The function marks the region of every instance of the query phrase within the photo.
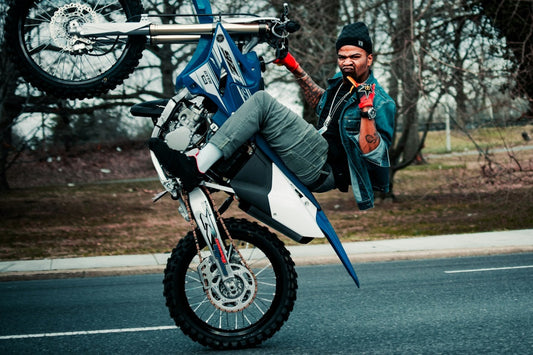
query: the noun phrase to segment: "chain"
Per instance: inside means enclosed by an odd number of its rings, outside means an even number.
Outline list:
[[[339,107],[344,101],[351,93],[352,89],[342,96],[340,100],[336,103],[335,102],[336,99],[344,83],[341,83],[334,96],[331,103],[328,114],[324,122],[322,127],[318,130],[319,134],[323,135],[327,130],[330,123]]]

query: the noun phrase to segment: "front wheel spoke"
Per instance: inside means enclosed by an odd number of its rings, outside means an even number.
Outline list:
[[[61,71],[62,73],[61,67],[64,66],[67,61],[70,61],[70,56],[65,56],[65,54],[63,51],[59,51],[56,56],[54,60],[51,61],[49,65],[45,68],[43,67],[50,75],[58,77],[62,77],[57,75],[57,73]],[[65,58],[67,59],[62,59]]]
[[[265,281],[259,281],[259,279],[257,283],[263,285],[271,287],[275,287],[276,286],[275,281],[274,279],[273,282],[274,283],[270,283]]]
[[[196,290],[203,289],[203,286],[202,285],[198,285],[200,286],[192,287],[187,288],[188,291],[194,291]]]
[[[265,313],[266,312],[262,309],[260,307],[257,302],[252,303],[254,304],[254,305],[261,314],[264,315]]]
[[[83,62],[83,57],[77,57],[73,62],[73,69],[71,73],[71,77],[70,79],[71,81],[75,81],[77,79],[82,79],[86,78],[85,71],[83,70],[84,66],[82,62]]]
[[[271,268],[272,264],[270,263],[268,263],[268,264],[257,272],[256,271],[255,275],[258,276],[266,270],[270,268]]]
[[[246,321],[248,325],[251,325],[252,323],[243,311],[243,317]]]
[[[56,47],[51,45],[51,43],[43,43],[31,48],[28,52],[28,56],[35,57],[33,56],[38,55],[40,56],[42,51],[53,52],[58,52],[59,48]]]
[[[205,299],[200,302],[199,302],[195,304],[191,304],[191,305],[193,308],[196,304],[197,306],[193,310],[195,313],[200,307],[208,302],[207,297]]]
[[[236,331],[239,327],[238,328],[239,322],[239,318],[238,320],[239,316],[238,313],[235,313],[235,318],[234,322],[235,324],[234,328]]]
[[[213,311],[208,317],[205,321],[208,325],[210,321],[216,313],[218,309],[215,308]]]
[[[96,67],[94,61],[92,60],[87,60],[87,65],[85,66],[89,66],[91,70],[91,73],[93,73],[93,75],[100,73],[101,73],[102,70],[98,68],[101,66]]]
[[[267,269],[265,268],[271,267],[271,264],[268,258],[264,257],[263,258],[257,259],[250,263],[249,266],[252,267],[255,265],[262,263],[266,261],[267,261],[266,265],[264,266],[262,270]]]
[[[187,274],[187,279],[191,279],[190,280],[186,280],[186,282],[193,281],[193,282],[197,282],[200,284],[202,283],[200,279],[195,275],[197,275],[197,271],[191,268],[189,268],[190,272],[188,273]]]
[[[39,3],[37,4],[37,8],[35,11],[35,17],[32,19],[36,19],[36,17],[40,17],[41,18],[48,23],[49,23],[53,16],[53,13],[51,13]],[[53,12],[54,12],[58,9],[57,5],[51,2],[49,2],[52,7]],[[37,9],[41,11],[38,12]]]
[[[261,301],[266,305],[267,304],[272,304],[272,299],[268,298],[256,297],[256,300]]]
[[[99,8],[98,7],[99,3],[97,3],[93,8],[92,10],[101,15],[105,18],[108,19],[108,16],[109,18],[111,14],[116,13],[120,13],[118,8],[114,10],[112,8],[111,11],[104,13],[104,10],[106,10],[112,6],[114,5],[112,4],[105,5]],[[124,17],[121,13],[120,16],[120,17]]]

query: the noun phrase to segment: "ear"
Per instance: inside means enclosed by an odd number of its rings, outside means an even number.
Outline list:
[[[370,66],[372,65],[373,61],[373,54],[368,54],[367,57],[367,66],[371,67]]]

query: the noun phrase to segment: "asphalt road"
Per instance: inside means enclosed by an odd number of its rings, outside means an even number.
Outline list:
[[[238,354],[437,354],[533,354],[533,253],[496,256],[371,263],[355,265],[363,287],[357,289],[342,267],[337,265],[297,267],[299,278],[298,300],[289,320],[280,331],[258,348],[242,351]],[[139,354],[186,354],[219,353],[194,343],[173,326],[165,307],[162,292],[161,275],[141,275],[135,276],[8,282],[0,283],[0,354],[16,353]]]

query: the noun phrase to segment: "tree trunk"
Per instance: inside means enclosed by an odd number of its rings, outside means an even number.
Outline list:
[[[495,26],[506,40],[508,48],[512,54],[511,60],[516,64],[516,81],[517,85],[516,90],[519,95],[524,95],[529,101],[529,109],[528,118],[533,120],[533,70],[530,69],[533,67],[533,25],[533,2],[524,0],[485,0],[476,2],[484,8],[484,14],[492,20]]]
[[[412,30],[414,26],[412,15],[413,4],[411,0],[400,0],[398,3],[398,15],[396,29],[390,32],[395,34],[392,40],[395,58],[391,63],[392,76],[396,78],[391,81],[394,85],[397,81],[401,85],[401,89],[398,94],[397,85],[392,87],[392,95],[400,95],[397,103],[397,122],[401,124],[402,128],[400,137],[396,145],[391,151],[391,161],[394,169],[403,164],[414,161],[420,149],[420,139],[418,133],[418,121],[417,105],[419,97],[419,88],[418,75],[416,71],[416,63],[413,48],[414,40]]]
[[[9,152],[13,150],[12,141],[12,127],[15,120],[20,112],[20,108],[13,104],[16,100],[14,100],[18,75],[14,66],[5,54],[5,43],[1,41],[2,48],[0,51],[4,55],[0,55],[0,72],[2,79],[0,83],[0,191],[4,191],[9,189],[9,184],[7,178],[7,172],[9,161]]]

